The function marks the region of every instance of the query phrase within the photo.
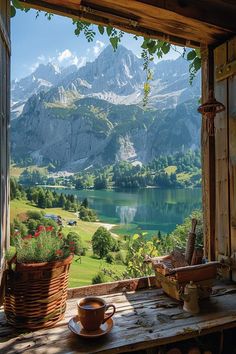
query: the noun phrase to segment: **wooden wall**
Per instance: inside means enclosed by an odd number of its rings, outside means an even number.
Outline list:
[[[4,259],[7,243],[9,239],[8,235],[9,233],[9,192],[9,132],[10,118],[9,114],[10,110],[10,41],[9,37],[10,31],[10,1],[6,0],[1,0],[0,3],[0,142],[1,146],[0,153],[0,171],[1,175],[0,194],[0,285],[4,266]]]
[[[220,260],[224,259],[226,263],[231,264],[232,268],[232,272],[225,273],[227,277],[231,277],[236,282],[236,70],[230,70],[234,66],[225,71],[229,73],[219,78],[219,74],[222,70],[222,66],[233,62],[236,58],[236,37],[214,49],[206,48],[202,50],[203,63],[202,70],[203,86],[202,84],[203,103],[207,100],[209,89],[213,87],[215,91],[215,95],[216,99],[225,105],[225,111],[218,114],[215,119],[215,135],[212,139],[208,136],[204,117],[202,127],[202,144],[203,166],[203,203],[205,227],[205,253],[208,258],[212,260]]]

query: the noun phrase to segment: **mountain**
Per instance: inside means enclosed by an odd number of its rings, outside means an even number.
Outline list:
[[[22,110],[16,119],[12,119],[12,151],[13,157],[16,161],[30,157],[38,164],[53,162],[57,164],[60,168],[74,171],[91,166],[98,167],[121,160],[136,161],[147,163],[160,154],[172,153],[189,149],[195,149],[199,147],[200,132],[200,117],[196,110],[200,93],[200,76],[196,78],[192,87],[188,82],[188,63],[182,58],[170,61],[165,61],[152,65],[154,79],[149,104],[151,108],[144,110],[142,106],[143,88],[145,77],[142,67],[142,61],[124,47],[120,46],[115,54],[109,45],[98,57],[94,62],[88,63],[83,67],[79,69],[75,67],[62,70],[51,64],[41,66],[32,74],[12,86],[12,97],[15,101],[15,105],[22,105]],[[13,118],[17,117],[13,105]]]
[[[20,80],[13,80],[11,84],[11,115],[12,119],[16,118],[23,112],[24,105],[29,98],[34,94],[36,94],[42,91],[46,92],[55,85],[56,85],[68,75],[73,72],[78,68],[74,65],[65,68],[61,68],[51,63],[46,64],[48,65],[40,64],[32,74]]]
[[[73,100],[82,97],[94,97],[102,99],[115,104],[142,104],[143,94],[143,85],[145,81],[145,73],[143,70],[143,63],[142,59],[138,58],[129,50],[120,45],[115,53],[111,46],[107,46],[101,53],[94,62],[89,62],[84,66],[78,69],[74,66],[62,69],[57,67],[51,63],[45,65],[41,64],[34,73],[18,82],[12,82],[12,99],[13,103],[12,110],[14,110],[14,105],[23,107],[26,101],[32,94],[36,94],[42,91],[47,92],[53,87],[57,86],[57,90],[54,90],[52,100],[57,101],[64,97],[61,93],[66,93],[67,97],[73,95]],[[189,74],[188,69],[189,63],[180,56],[177,60],[172,60],[162,61],[157,64],[151,63],[151,68],[153,72],[153,80],[151,83],[151,92],[149,100],[150,105],[159,109],[171,108],[175,108],[177,104],[184,102],[200,95],[200,74],[198,74],[192,85],[189,85]],[[65,103],[69,102],[66,98]]]

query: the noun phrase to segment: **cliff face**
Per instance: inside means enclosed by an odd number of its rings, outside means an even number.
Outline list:
[[[28,97],[22,90],[23,86],[25,92],[30,90],[26,84],[30,79],[18,83],[18,89],[14,88],[14,99],[18,98],[17,104],[22,104],[22,110],[17,119],[12,120],[12,151],[14,160],[31,156],[37,164],[51,162],[55,162],[63,169],[76,170],[90,166],[101,166],[121,160],[148,162],[159,155],[198,147],[200,135],[200,117],[197,113],[197,108],[199,93],[199,78],[197,78],[193,87],[189,87],[186,63],[181,59],[164,62],[153,66],[154,78],[152,93],[150,99],[151,109],[143,110],[142,106],[136,104],[142,102],[142,87],[145,80],[142,68],[142,62],[129,51],[122,46],[117,53],[113,53],[111,48],[107,47],[93,63],[89,63],[84,67],[77,70],[70,68],[67,72],[57,70],[53,67],[49,67],[49,73],[44,67],[37,71],[37,81],[41,75],[45,81],[47,77],[50,83],[45,89],[35,88],[35,93],[24,102],[20,101],[20,97]]]

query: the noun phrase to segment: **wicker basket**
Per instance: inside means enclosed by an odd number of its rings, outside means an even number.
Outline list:
[[[17,328],[23,328],[32,330],[42,328],[53,326],[54,324],[62,319],[66,308],[67,291],[68,283],[68,273],[73,257],[72,255],[62,261],[28,264],[23,264],[17,263],[15,257],[9,264],[9,269],[7,270],[4,306],[5,313],[8,323]]]

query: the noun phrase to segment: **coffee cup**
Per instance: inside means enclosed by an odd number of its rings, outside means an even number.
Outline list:
[[[112,304],[107,304],[102,298],[91,296],[89,296],[82,299],[78,302],[78,314],[79,320],[81,323],[84,329],[88,331],[93,331],[98,330],[102,323],[103,325],[107,320],[113,316],[116,310],[115,306]],[[114,308],[113,309],[112,313],[106,315],[106,311],[110,308]]]

